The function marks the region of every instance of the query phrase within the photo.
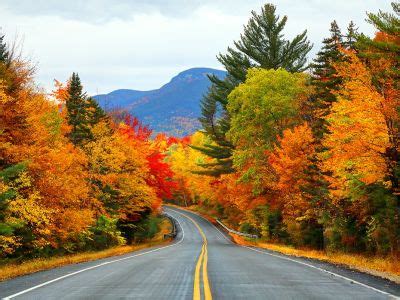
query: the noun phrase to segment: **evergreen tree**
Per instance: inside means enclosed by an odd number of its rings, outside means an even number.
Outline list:
[[[228,94],[245,79],[248,69],[252,67],[259,67],[269,69],[284,68],[291,72],[300,72],[306,70],[306,56],[312,47],[307,39],[306,31],[298,35],[292,40],[284,39],[283,30],[287,21],[287,16],[280,18],[276,13],[276,7],[271,4],[267,4],[262,7],[260,15],[253,11],[250,19],[244,30],[239,41],[234,42],[234,47],[228,47],[226,54],[220,54],[216,57],[224,66],[228,74],[224,79],[220,79],[215,76],[209,76],[212,85],[202,101],[202,115],[200,121],[206,134],[212,139],[213,144],[207,144],[202,147],[193,147],[210,157],[216,159],[216,163],[202,165],[206,169],[200,173],[216,176],[233,171],[231,158],[233,146],[225,136],[230,127],[229,115],[226,108]]]
[[[7,70],[6,62],[8,59],[8,52],[6,43],[4,41],[4,35],[0,36],[0,80],[4,82],[3,83],[4,85],[5,78],[6,68]]]
[[[327,131],[323,117],[329,113],[332,103],[336,101],[335,91],[337,91],[340,87],[342,80],[338,75],[333,64],[340,62],[344,57],[341,51],[341,48],[355,50],[356,46],[357,29],[353,21],[350,22],[347,31],[346,35],[343,35],[335,19],[331,24],[329,37],[324,39],[322,47],[311,65],[312,71],[311,82],[315,89],[315,92],[309,102],[310,107],[306,118],[311,121],[314,135],[317,140],[320,140]]]
[[[76,145],[81,144],[83,140],[87,138],[90,132],[86,118],[86,94],[82,92],[83,88],[78,74],[73,73],[70,79],[68,89],[68,93],[69,97],[66,101],[67,112],[68,122],[72,127],[70,134],[70,140]]]
[[[392,2],[392,7],[395,14],[380,11],[376,14],[370,13],[367,14],[367,21],[375,27],[380,34],[380,38],[372,39],[365,35],[364,34],[358,35],[357,46],[360,51],[360,56],[365,58],[370,61],[378,61],[379,59],[394,60],[395,62],[390,69],[386,70],[380,74],[381,78],[393,78],[397,84],[398,89],[399,88],[400,64],[400,47],[399,43],[400,29],[400,3]]]
[[[8,60],[9,56],[9,52],[8,52],[6,43],[4,41],[4,35],[3,35],[1,36],[0,37],[0,63],[6,63]]]
[[[93,126],[98,123],[102,120],[106,119],[107,117],[105,112],[100,106],[94,99],[90,97],[90,98],[87,99],[87,108],[86,108],[88,112],[88,123],[92,126]]]
[[[0,192],[0,240],[2,237],[11,237],[16,229],[23,226],[23,225],[16,222],[7,222],[5,218],[5,214],[7,209],[10,204],[17,196],[17,191],[13,188],[6,186],[7,187]],[[17,164],[10,165],[4,168],[0,164],[0,183],[4,183],[9,184],[15,182],[20,174],[26,170],[26,163],[19,163]]]
[[[350,49],[355,50],[356,48],[356,44],[358,32],[358,29],[353,21],[351,21],[348,26],[347,29],[347,34],[345,35],[344,46],[346,49]]]
[[[70,79],[68,87],[68,97],[66,100],[67,114],[68,122],[72,127],[69,137],[72,142],[76,145],[80,145],[92,139],[91,127],[102,119],[105,115],[104,111],[99,106],[92,98],[88,98],[85,92],[83,92],[83,88],[79,77],[77,73],[73,73]]]
[[[326,224],[327,220],[324,220],[324,216],[318,213],[329,211],[326,200],[328,196],[328,184],[324,178],[327,174],[323,174],[320,168],[319,154],[324,150],[321,144],[323,136],[328,132],[326,123],[323,118],[329,113],[332,103],[336,101],[335,91],[339,89],[342,79],[338,76],[333,64],[343,59],[340,47],[347,47],[343,44],[348,41],[349,45],[353,42],[354,24],[352,21],[349,26],[349,32],[345,42],[343,40],[343,36],[335,19],[331,24],[330,29],[330,36],[324,39],[322,47],[311,65],[312,70],[311,77],[311,82],[314,87],[314,93],[309,100],[309,107],[305,118],[310,122],[314,136],[315,144],[316,154],[308,158],[309,162],[305,174],[306,181],[301,187],[304,196],[309,202],[311,207],[314,207],[315,214],[309,223],[309,231],[316,237],[319,242],[319,247],[323,248],[323,231],[322,224]]]
[[[336,21],[332,21],[330,29],[330,36],[324,39],[322,47],[311,65],[312,71],[312,79],[311,81],[315,89],[315,93],[310,99],[311,113],[311,122],[314,135],[317,139],[321,139],[323,135],[327,131],[325,122],[323,121],[323,117],[329,113],[329,109],[331,105],[336,99],[334,93],[339,87],[341,83],[341,79],[337,75],[333,63],[340,61],[343,56],[340,51],[340,49],[343,45],[343,37],[339,27]]]

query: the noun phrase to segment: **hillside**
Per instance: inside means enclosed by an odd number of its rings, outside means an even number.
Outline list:
[[[124,109],[136,116],[151,127],[156,132],[165,132],[179,136],[186,135],[192,133],[200,127],[200,125],[197,119],[200,115],[201,110],[200,103],[202,96],[206,93],[210,83],[207,74],[214,74],[219,77],[224,77],[226,72],[219,70],[208,68],[191,68],[180,73],[174,77],[169,82],[158,89],[146,91],[123,89],[116,90],[107,94],[93,96],[103,108],[107,110],[117,109]]]

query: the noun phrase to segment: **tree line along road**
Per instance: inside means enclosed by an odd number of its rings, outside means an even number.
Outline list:
[[[234,245],[225,234],[209,222],[196,214],[175,208],[164,206],[164,211],[177,221],[178,234],[174,243],[167,246],[151,248],[121,256],[67,266],[20,277],[0,283],[0,298],[5,299],[122,299],[130,298],[141,299],[282,299],[400,299],[400,286],[383,279],[337,267],[329,264],[298,258],[293,258],[257,248]]]

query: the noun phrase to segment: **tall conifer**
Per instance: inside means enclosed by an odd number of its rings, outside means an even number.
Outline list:
[[[312,121],[312,126],[314,134],[317,139],[321,139],[324,133],[326,133],[326,125],[322,118],[329,113],[329,109],[331,105],[336,99],[334,91],[339,89],[342,80],[337,76],[333,63],[340,61],[343,55],[341,54],[340,49],[343,45],[343,36],[336,21],[332,21],[330,29],[330,36],[324,39],[322,47],[311,65],[312,71],[312,83],[315,89],[315,92],[311,99]]]
[[[226,108],[228,94],[245,79],[248,69],[252,67],[259,67],[269,69],[283,68],[292,72],[299,72],[307,69],[306,56],[312,47],[307,39],[306,30],[291,40],[284,39],[283,30],[287,21],[287,15],[281,18],[276,13],[276,7],[271,4],[267,4],[262,7],[260,14],[254,11],[239,40],[235,42],[233,47],[228,47],[226,54],[220,54],[216,57],[224,66],[227,71],[227,75],[223,80],[213,75],[209,77],[212,83],[208,92],[202,100],[202,114],[200,121],[206,134],[211,138],[214,144],[207,144],[202,147],[193,147],[210,157],[216,159],[216,163],[202,165],[205,169],[202,173],[215,176],[233,171],[231,158],[233,146],[227,138],[226,134],[230,127],[229,115]]]
[[[6,63],[7,59],[8,61],[9,53],[7,49],[7,46],[4,40],[4,35],[3,35],[1,36],[0,37],[0,62],[2,63]]]
[[[87,95],[83,92],[83,88],[78,73],[73,73],[70,79],[68,89],[68,93],[69,97],[66,101],[67,112],[68,122],[72,128],[69,136],[71,141],[76,145],[81,145],[86,140],[91,138],[90,124],[89,123],[87,105]]]
[[[324,117],[330,113],[332,103],[336,101],[336,97],[335,93],[340,87],[342,83],[342,79],[337,74],[334,64],[345,59],[341,49],[355,49],[356,35],[357,30],[353,21],[349,24],[346,35],[343,35],[336,21],[332,21],[330,29],[330,36],[324,39],[322,47],[311,65],[312,71],[311,82],[314,87],[314,92],[309,101],[310,109],[307,114],[307,121],[310,121],[312,127],[316,145],[316,154],[309,158],[309,164],[305,174],[307,179],[301,188],[305,196],[315,208],[314,212],[329,212],[328,206],[327,208],[328,184],[324,178],[330,174],[321,174],[319,155],[324,149],[321,142],[325,134],[328,134],[328,129]],[[330,221],[328,215],[316,215],[310,219],[309,225],[309,229],[320,242],[318,247],[323,247],[323,232],[322,225]]]

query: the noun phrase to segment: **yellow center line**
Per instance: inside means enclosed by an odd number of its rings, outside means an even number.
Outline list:
[[[208,277],[208,272],[207,268],[208,260],[207,239],[203,231],[196,221],[192,218],[182,213],[175,211],[176,212],[187,218],[195,225],[203,239],[203,243],[201,251],[198,259],[196,264],[194,277],[193,296],[193,300],[201,300],[201,295],[200,272],[202,268],[203,278],[204,300],[212,300],[212,295]]]
[[[193,299],[195,300],[199,300],[201,299],[200,278],[200,272],[201,264],[203,260],[204,252],[204,242],[202,248],[202,249],[198,260],[196,265],[195,272],[194,280],[193,295]]]
[[[203,264],[203,278],[204,292],[204,296],[205,300],[211,300],[212,298],[211,289],[209,283],[207,265],[208,261],[208,257],[207,242],[204,244],[205,248],[205,254]]]

